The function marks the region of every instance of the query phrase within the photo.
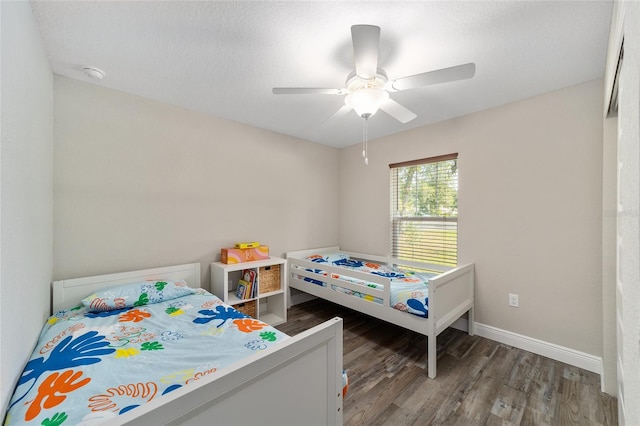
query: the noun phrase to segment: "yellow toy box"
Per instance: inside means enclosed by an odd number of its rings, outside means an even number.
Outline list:
[[[254,248],[221,248],[221,262],[227,264],[231,264],[247,262],[259,260],[269,259],[269,247],[266,245],[262,245]]]

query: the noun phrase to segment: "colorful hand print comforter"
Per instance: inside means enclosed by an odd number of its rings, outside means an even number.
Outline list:
[[[84,306],[60,312],[49,318],[42,331],[33,353],[20,378],[4,424],[63,425],[90,424],[104,421],[124,413],[163,395],[216,373],[220,369],[254,352],[263,350],[286,338],[285,334],[226,305],[215,296],[199,288],[191,294],[166,300],[152,292],[143,293],[135,304],[121,309],[94,311]]]
[[[344,254],[312,255],[306,259],[318,264],[318,269],[307,269],[307,271],[314,272],[324,276],[328,275],[327,271],[322,270],[322,264],[328,264],[351,270],[382,276],[390,279],[391,287],[391,297],[390,306],[396,309],[422,317],[428,317],[428,282],[435,274],[414,271],[396,268],[372,262],[366,262],[361,260],[351,259]],[[330,285],[333,290],[381,304],[383,300],[365,293],[356,291],[335,285]],[[381,289],[384,287],[376,283],[355,279],[347,273],[343,274],[332,274],[332,278],[369,287]],[[320,279],[314,279],[306,277],[301,277],[306,281],[323,286],[327,284]]]

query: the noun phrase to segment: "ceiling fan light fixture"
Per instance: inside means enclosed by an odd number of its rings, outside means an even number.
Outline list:
[[[379,88],[363,88],[351,93],[345,97],[345,105],[354,109],[359,116],[366,116],[368,117],[374,115],[378,110],[381,104],[389,98],[389,94],[386,90]]]
[[[332,117],[341,116],[352,109],[363,119],[363,147],[362,154],[365,164],[368,164],[368,119],[380,109],[404,125],[418,116],[390,97],[389,92],[393,92],[471,78],[475,75],[475,64],[471,63],[425,72],[389,81],[386,73],[383,69],[378,67],[380,34],[380,27],[373,25],[352,25],[351,30],[355,70],[349,73],[343,89],[278,87],[272,89],[274,94],[322,94],[345,95],[344,104]]]

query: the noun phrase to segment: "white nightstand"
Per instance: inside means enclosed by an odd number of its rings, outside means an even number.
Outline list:
[[[254,317],[273,326],[286,322],[287,308],[287,288],[286,259],[274,257],[268,259],[242,263],[226,264],[219,262],[211,263],[211,286],[213,293],[226,303],[244,312],[255,312]],[[237,284],[242,277],[242,272],[247,269],[254,269],[257,274],[257,290],[254,297],[240,300],[236,295]],[[261,274],[263,279],[261,284]]]

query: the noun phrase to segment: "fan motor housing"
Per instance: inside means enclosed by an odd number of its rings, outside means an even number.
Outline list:
[[[358,76],[355,71],[351,72],[347,77],[345,85],[346,89],[351,93],[355,92],[362,89],[369,88],[386,89],[388,78],[386,73],[382,68],[377,68],[377,73],[373,78],[365,79]]]

